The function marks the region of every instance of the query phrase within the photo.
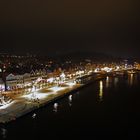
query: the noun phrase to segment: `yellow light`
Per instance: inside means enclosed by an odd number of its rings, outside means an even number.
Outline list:
[[[103,99],[103,81],[100,81],[99,86],[99,101],[102,101]]]
[[[110,87],[109,86],[109,77],[107,75],[106,80],[106,88]]]
[[[133,85],[133,79],[134,77],[133,76],[135,75],[131,74],[130,77],[130,85]]]

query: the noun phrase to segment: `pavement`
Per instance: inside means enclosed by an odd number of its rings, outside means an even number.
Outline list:
[[[24,115],[40,107],[41,106],[45,105],[49,102],[57,98],[66,94],[71,91],[76,89],[82,85],[79,84],[67,83],[68,86],[62,87],[58,87],[56,86],[48,88],[44,88],[44,89],[50,91],[45,93],[44,92],[40,92],[40,89],[39,89],[32,93],[26,95],[22,94],[17,96],[12,97],[14,98],[12,102],[10,104],[0,107],[0,123],[5,123],[10,121],[15,120],[19,117]]]

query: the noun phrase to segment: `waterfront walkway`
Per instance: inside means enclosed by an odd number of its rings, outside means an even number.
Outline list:
[[[78,83],[70,81],[68,83],[68,81],[61,86],[55,86],[47,88],[40,89],[36,89],[36,90],[28,94],[21,94],[17,96],[15,96],[12,102],[6,105],[0,107],[0,123],[5,123],[10,121],[15,120],[19,117],[31,112],[40,107],[45,105],[66,95],[73,91],[78,90],[82,87],[88,85],[88,84],[101,79],[106,78],[106,75],[100,75],[95,77],[94,78],[92,74],[91,76],[90,74],[91,78],[86,80],[81,77],[81,80],[84,80],[84,83]],[[85,78],[87,78],[86,76]]]
[[[63,96],[71,91],[75,90],[76,89],[81,86],[80,84],[70,83],[70,82],[65,84],[67,85],[63,87],[59,87],[55,86],[50,88],[39,89],[32,93],[26,95],[22,95],[14,98],[14,99],[11,103],[0,107],[0,123],[3,123],[8,122],[14,120],[19,117],[28,113],[54,100],[55,99],[56,99]]]

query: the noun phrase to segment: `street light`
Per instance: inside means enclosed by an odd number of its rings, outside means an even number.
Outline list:
[[[1,70],[2,72],[2,79],[4,83],[5,87],[5,91],[7,91],[7,86],[6,79],[6,75],[5,71],[6,73],[6,69],[5,65],[4,65]]]

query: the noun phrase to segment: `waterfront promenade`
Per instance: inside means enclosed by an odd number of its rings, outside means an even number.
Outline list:
[[[0,123],[3,123],[8,122],[14,120],[19,117],[28,113],[40,107],[41,106],[45,105],[50,102],[65,95],[71,91],[75,90],[76,89],[82,85],[78,84],[77,84],[69,82],[70,83],[66,83],[65,87],[59,87],[55,86],[50,88],[39,89],[35,91],[32,93],[25,95],[24,94],[16,97],[15,96],[12,102],[4,106],[1,106],[0,109]]]
[[[83,87],[97,80],[99,80],[103,79],[107,77],[107,74],[97,74],[95,75],[86,75],[82,77],[78,78],[74,80],[65,82],[63,85],[59,86],[53,86],[46,88],[36,89],[33,91],[27,94],[21,94],[13,97],[13,101],[10,103],[6,105],[2,106],[0,106],[0,123],[4,123],[9,122],[15,120],[19,117],[20,117],[37,109],[42,106],[46,105],[49,103],[54,101],[54,103],[55,103],[57,99],[64,97],[66,95],[74,93],[75,90],[78,90]],[[80,83],[76,82],[77,79],[82,81]]]

